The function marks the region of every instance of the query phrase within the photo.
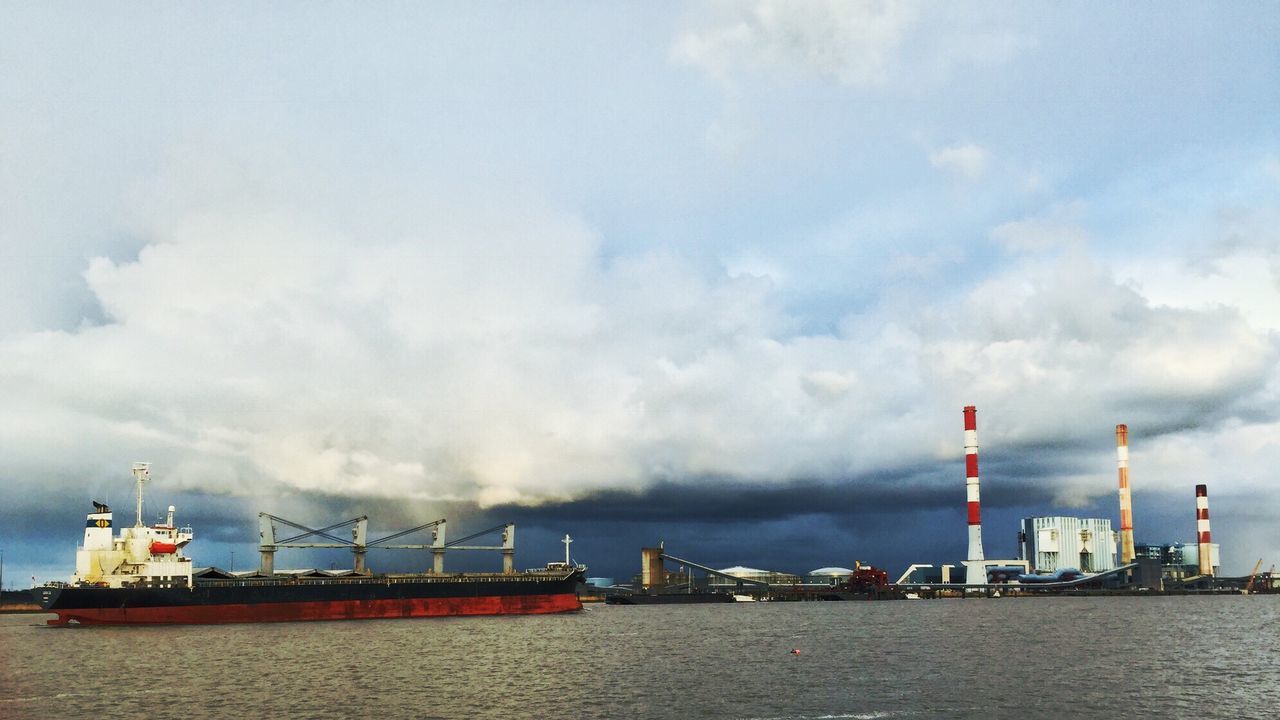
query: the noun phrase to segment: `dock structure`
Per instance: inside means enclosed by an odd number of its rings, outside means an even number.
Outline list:
[[[641,566],[640,591],[648,593],[661,593],[667,584],[666,577],[665,561],[669,560],[691,568],[687,589],[692,590],[692,569],[701,570],[709,575],[725,578],[734,581],[736,589],[741,591],[745,585],[751,585],[755,587],[768,588],[770,584],[757,580],[736,576],[693,561],[671,555],[665,551],[664,544],[660,542],[657,547],[641,548]]]
[[[671,560],[705,572],[710,575],[724,578],[735,582],[736,591],[744,590],[744,585],[751,585],[757,588],[769,588],[770,586],[768,582],[746,578],[734,575],[685,559],[684,559],[663,552],[660,556],[662,560]]]
[[[1012,594],[1040,594],[1081,590],[1114,578],[1124,577],[1131,570],[1137,567],[1137,563],[1120,566],[1103,572],[1083,576],[1069,580],[1053,582],[1019,583],[1015,582],[983,583],[910,583],[900,582],[893,585],[896,589],[925,597],[964,597],[968,592],[976,591],[980,594],[991,595],[997,592]],[[913,565],[903,576],[904,578],[917,568],[931,566],[925,565]]]
[[[883,570],[859,564],[843,582],[803,582],[800,577],[786,573],[760,573],[762,577],[746,577],[735,572],[746,568],[717,569],[702,563],[668,553],[663,543],[641,549],[641,572],[635,587],[629,590],[619,587],[594,590],[593,594],[605,597],[611,604],[682,604],[693,602],[841,600],[900,599],[903,595],[891,587]],[[697,587],[693,577],[693,570],[700,570],[709,576],[730,581],[726,584]],[[668,561],[681,564],[680,583],[670,583],[666,569]]]

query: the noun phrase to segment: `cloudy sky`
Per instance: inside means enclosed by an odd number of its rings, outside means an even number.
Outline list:
[[[518,521],[522,566],[553,558],[566,531],[594,575],[636,573],[640,546],[664,539],[672,552],[716,565],[742,564],[800,571],[863,560],[899,571],[908,563],[960,560],[965,548],[962,406],[978,405],[987,557],[1013,557],[1017,517],[1064,512],[1117,521],[1114,424],[1130,425],[1137,541],[1191,541],[1195,483],[1209,483],[1214,532],[1228,573],[1280,559],[1280,129],[1280,10],[1267,4],[1042,4],[759,2],[697,4],[133,4],[108,10],[58,3],[4,3],[0,9],[0,529],[8,586],[68,575],[90,498],[130,508],[130,463],[154,462],[149,513],[173,502],[197,531],[196,564],[250,563],[259,510],[319,525],[369,512],[375,536],[447,515],[453,532]]]

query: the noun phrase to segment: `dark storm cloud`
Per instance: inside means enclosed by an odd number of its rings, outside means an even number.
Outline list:
[[[962,508],[964,501],[963,470],[953,484],[928,480],[940,472],[919,468],[844,482],[796,481],[788,483],[756,484],[726,479],[702,479],[687,483],[666,481],[636,492],[618,490],[600,491],[576,500],[535,506],[499,506],[488,510],[488,514],[539,523],[549,520],[607,522],[695,521],[701,523],[728,523],[784,520],[804,516],[825,515],[871,519],[884,514]],[[984,503],[994,506],[1032,503],[1049,499],[1049,492],[1034,484],[1020,482],[984,491]]]
[[[1130,436],[1142,439],[1213,427],[1233,418],[1249,418],[1255,422],[1270,422],[1280,417],[1273,405],[1258,404],[1258,395],[1267,385],[1269,374],[1259,374],[1238,385],[1221,387],[1193,395],[1173,393],[1134,398],[1119,406],[1122,411],[1127,410],[1142,421],[1133,424]]]
[[[35,544],[58,545],[78,543],[84,526],[85,515],[93,510],[91,500],[108,501],[114,516],[113,521],[116,527],[132,526],[137,518],[134,498],[122,493],[64,497],[56,502],[49,502],[47,498],[28,496],[0,496],[6,504],[5,522],[0,529],[0,538],[24,538]],[[148,524],[163,520],[169,505],[175,505],[175,522],[179,525],[190,525],[198,530],[197,537],[213,540],[232,542],[248,538],[257,539],[256,513],[246,499],[193,493],[144,493],[143,522]]]

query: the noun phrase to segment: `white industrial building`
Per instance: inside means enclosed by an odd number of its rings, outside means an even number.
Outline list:
[[[809,572],[806,579],[806,584],[835,586],[848,580],[853,571],[852,569],[840,567],[822,567]]]
[[[801,579],[798,575],[776,571],[763,570],[741,566],[735,566],[719,570],[719,572],[733,577],[776,585],[790,585],[799,584]],[[734,581],[721,576],[712,576],[707,580],[710,587],[731,587],[735,585]]]
[[[1051,573],[1064,568],[1074,568],[1087,573],[1102,572],[1116,568],[1116,537],[1112,530],[1110,519],[1062,517],[1024,517],[1020,534],[1022,559],[1029,562],[1035,573]]]

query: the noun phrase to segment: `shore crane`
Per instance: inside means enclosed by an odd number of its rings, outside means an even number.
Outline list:
[[[1264,559],[1259,558],[1252,571],[1249,577],[1249,579],[1244,589],[1244,594],[1249,594],[1252,590],[1254,586],[1258,573]]]

